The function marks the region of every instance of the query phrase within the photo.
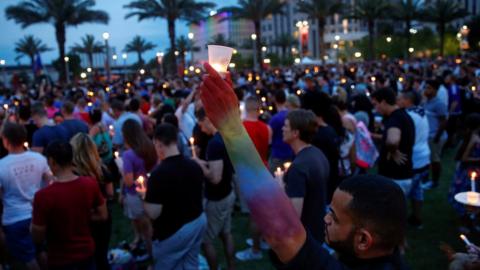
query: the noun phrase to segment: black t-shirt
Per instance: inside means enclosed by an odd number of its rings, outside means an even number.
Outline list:
[[[413,121],[404,109],[398,109],[393,112],[385,119],[384,126],[385,127],[381,144],[381,150],[379,160],[379,174],[394,179],[400,179],[398,180],[408,179],[413,177],[413,171],[412,156],[415,139],[415,130]],[[397,128],[401,130],[401,138],[398,150],[407,156],[407,160],[403,165],[399,165],[392,160],[394,159],[387,159],[388,151],[386,144],[388,129],[391,128]]]
[[[27,123],[29,124],[25,124],[24,127],[26,128],[27,132],[27,142],[30,144],[28,145],[32,145],[32,138],[34,133],[38,128],[35,124],[31,123]]]
[[[340,181],[338,167],[340,155],[339,150],[341,140],[332,127],[327,125],[328,126],[320,126],[317,131],[312,141],[312,145],[313,145],[321,150],[327,159],[329,163],[330,173],[329,180],[327,184],[327,202],[331,201],[333,193],[338,186]]]
[[[213,184],[209,181],[206,181],[205,189],[206,187],[205,197],[209,200],[214,201],[218,201],[223,199],[231,193],[232,189],[232,185],[233,167],[230,160],[223,140],[219,132],[217,132],[208,143],[206,154],[206,160],[209,161],[223,160],[223,168],[222,177],[221,181],[217,184]]]
[[[213,137],[207,134],[208,133],[203,132],[198,124],[197,123],[194,127],[192,136],[194,137],[195,146],[199,148],[199,158],[205,160],[206,160],[206,151],[208,144],[209,140]]]
[[[145,201],[149,203],[162,205],[162,211],[160,216],[153,221],[153,239],[162,240],[169,237],[179,230],[182,226],[196,219],[203,212],[202,201],[204,176],[199,165],[193,161],[181,155],[177,155],[166,158],[152,172],[147,184],[147,191]]]
[[[321,243],[314,239],[311,234],[307,234],[306,242],[294,258],[288,264],[282,264],[275,255],[271,253],[273,263],[276,268],[282,270],[365,270],[405,270],[409,269],[401,255],[397,252],[387,256],[369,259],[347,259],[341,256],[337,259],[331,255],[322,247]]]
[[[287,195],[291,198],[302,198],[304,199],[301,217],[302,224],[310,231],[315,239],[320,242],[324,242],[324,219],[326,203],[326,189],[329,176],[329,165],[327,160],[321,150],[313,146],[310,146],[303,149],[298,153],[284,177],[285,183],[285,188]]]

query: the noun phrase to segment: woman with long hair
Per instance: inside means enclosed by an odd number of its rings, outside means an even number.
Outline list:
[[[142,237],[145,242],[147,249],[150,253],[151,247],[151,241],[150,237],[152,229],[150,222],[144,211],[141,194],[137,192],[137,188],[141,188],[141,181],[140,178],[144,181],[148,178],[147,174],[154,168],[157,163],[157,155],[153,143],[148,137],[139,123],[132,119],[129,119],[123,124],[122,129],[126,150],[122,153],[123,167],[123,179],[121,197],[121,201],[124,207],[124,214],[132,221],[135,237],[130,248],[136,248]],[[142,184],[146,186],[145,181]]]
[[[88,176],[97,180],[102,194],[108,203],[113,197],[113,185],[106,176],[106,174],[102,168],[102,163],[95,144],[93,140],[86,134],[82,133],[79,133],[71,139],[70,143],[72,146],[74,154],[73,159],[73,163],[75,167],[75,173],[80,176]],[[106,221],[96,222],[92,223],[91,229],[93,238],[95,242],[95,258],[98,269],[109,269],[108,259],[107,261],[109,243],[110,239],[112,222],[110,213]]]

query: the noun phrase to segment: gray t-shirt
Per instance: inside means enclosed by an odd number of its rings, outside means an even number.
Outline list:
[[[433,139],[439,127],[440,121],[440,117],[448,117],[448,110],[447,105],[443,102],[437,97],[432,99],[425,102],[423,106],[428,120],[429,132],[429,139]],[[443,132],[441,138],[445,139],[447,135],[446,132]]]
[[[291,198],[304,198],[303,207],[301,217],[302,224],[309,230],[317,241],[324,242],[324,219],[326,204],[327,183],[329,178],[329,163],[322,151],[312,145],[303,149],[298,153],[284,177],[286,193]]]

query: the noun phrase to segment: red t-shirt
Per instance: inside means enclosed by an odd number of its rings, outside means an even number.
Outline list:
[[[39,226],[45,226],[48,250],[48,264],[51,266],[61,266],[85,260],[93,256],[95,247],[90,228],[92,209],[96,208],[104,203],[104,199],[100,191],[98,184],[93,178],[82,176],[75,180],[64,183],[60,183],[56,182],[49,186],[39,191],[35,194],[33,205],[32,224]]]
[[[268,126],[264,123],[260,121],[255,121],[243,120],[243,124],[246,129],[247,133],[248,133],[265,165],[267,166],[268,162],[268,157],[269,137],[269,133]]]

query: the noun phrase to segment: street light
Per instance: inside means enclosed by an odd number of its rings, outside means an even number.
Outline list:
[[[2,71],[4,84],[6,87],[7,83],[6,69],[5,65],[6,67],[6,60],[2,59],[0,59],[0,66],[2,67]]]
[[[158,52],[156,53],[158,68],[158,72],[159,76],[162,75],[163,75],[163,69],[162,65],[164,54],[163,52]]]
[[[194,40],[193,42],[194,37],[194,33],[190,32],[189,34],[188,32],[188,38],[190,41],[190,55],[191,53],[190,58],[191,58],[190,61],[191,63],[189,64],[193,65],[194,63]]]
[[[110,37],[110,35],[108,32],[104,32],[102,35],[103,39],[105,40],[106,56],[106,75],[107,81],[110,81],[110,59],[109,54],[110,56],[109,50],[109,46],[108,41]]]
[[[335,41],[339,41],[340,40],[340,36],[339,35],[335,35],[334,37]]]
[[[257,51],[256,44],[257,36],[256,34],[252,34],[251,37],[253,44],[253,58],[254,63],[253,65],[255,71],[257,68]]]
[[[68,56],[65,56],[64,59],[65,68],[66,72],[66,83],[69,84],[69,64],[68,64],[70,59],[69,58]]]
[[[309,26],[308,21],[304,20],[305,21],[299,21],[296,23],[296,27],[298,28],[299,48],[299,56],[302,57],[303,57],[302,38],[302,34],[304,34],[308,33]]]
[[[386,42],[389,43],[393,40],[392,39],[391,37],[386,37]]]

